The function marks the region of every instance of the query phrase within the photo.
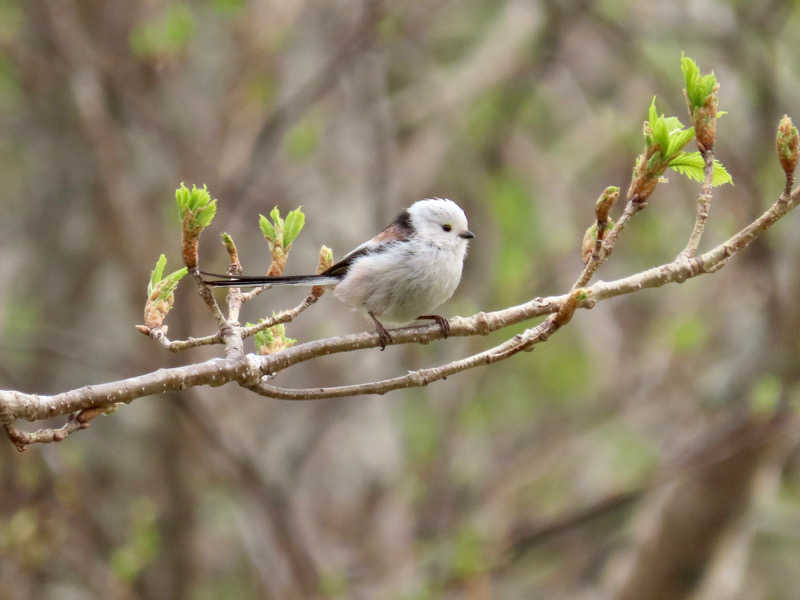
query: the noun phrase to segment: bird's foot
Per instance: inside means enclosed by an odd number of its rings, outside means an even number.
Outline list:
[[[376,332],[378,333],[381,346],[379,350],[384,351],[387,345],[392,343],[393,341],[392,337],[386,329],[382,324],[375,316],[372,312],[368,312],[369,316],[371,317],[374,322],[376,326]]]
[[[416,318],[423,319],[434,320],[439,326],[441,331],[444,338],[448,337],[450,333],[450,325],[448,320],[444,317],[440,315],[421,315]]]

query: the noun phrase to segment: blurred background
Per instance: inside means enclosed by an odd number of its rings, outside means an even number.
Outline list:
[[[99,0],[0,0],[0,184],[3,214],[0,301],[0,387],[49,394],[215,356],[219,349],[198,348],[175,356],[139,333],[147,279],[159,253],[168,254],[168,271],[180,266],[180,234],[173,194],[179,183],[206,185],[219,202],[217,218],[202,240],[201,263],[209,270],[224,271],[227,259],[217,236],[227,230],[237,241],[246,272],[262,273],[270,259],[257,225],[258,214],[304,206],[308,223],[291,254],[286,273],[310,272],[323,243],[339,256],[386,225],[402,209],[423,196],[449,196],[464,207],[475,233],[462,284],[443,314],[472,314],[567,290],[580,270],[580,238],[593,217],[593,202],[606,185],[627,186],[649,101],[686,122],[679,58],[683,50],[721,82],[717,153],[736,183],[717,190],[702,249],[718,243],[759,214],[777,197],[784,180],[773,150],[776,124],[785,111],[800,119],[800,12],[797,1],[699,2],[422,0],[418,2],[241,0],[107,2]],[[534,351],[421,389],[304,404],[269,400],[231,386],[140,399],[60,443],[19,452],[0,442],[0,598],[194,599],[231,598],[629,598],[796,598],[800,552],[800,429],[792,413],[798,396],[800,215],[792,214],[717,274],[600,303]],[[697,186],[673,173],[631,225],[598,277],[608,280],[671,260],[684,245],[692,225]],[[401,373],[475,353],[531,325],[527,323],[488,336],[328,357],[294,367],[275,381],[286,386],[337,385]],[[300,341],[370,329],[371,324],[327,295],[287,331]],[[215,324],[187,280],[167,321],[172,339],[212,333]],[[241,318],[253,321],[301,301],[304,290],[271,290],[247,305]]]

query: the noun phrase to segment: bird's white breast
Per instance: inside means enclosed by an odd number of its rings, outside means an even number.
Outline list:
[[[430,313],[452,296],[460,281],[466,245],[443,247],[414,239],[393,244],[384,251],[368,255],[355,261],[347,275],[334,291],[335,295],[346,304],[372,312],[384,320],[395,323],[406,323],[412,321],[422,314]]]

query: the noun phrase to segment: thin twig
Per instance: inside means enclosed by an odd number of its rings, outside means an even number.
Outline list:
[[[219,344],[223,343],[222,336],[218,333],[198,338],[190,337],[184,340],[169,340],[163,327],[157,328],[151,328],[144,325],[136,325],[137,330],[150,337],[157,342],[163,347],[169,351],[176,352],[200,346]]]
[[[192,268],[190,272],[198,287],[198,292],[214,317],[219,327],[221,328],[226,324],[226,320],[219,306],[208,285],[206,284],[197,268]]]
[[[597,270],[611,255],[619,237],[628,223],[635,214],[644,208],[647,204],[640,201],[636,197],[629,199],[622,214],[615,224],[602,241],[601,246],[597,252],[593,252],[592,256],[585,266],[583,271],[573,285],[571,289],[576,289],[586,285],[591,279],[593,275]]]
[[[262,293],[274,287],[270,284],[259,287],[253,289],[249,292],[241,292],[242,302],[244,303],[249,301],[256,297]]]
[[[714,156],[712,148],[700,150],[704,160],[704,181],[697,199],[696,206],[696,217],[694,225],[686,246],[679,255],[684,258],[691,258],[695,256],[705,228],[705,225],[709,215],[713,189],[713,178]]]
[[[293,308],[285,310],[270,317],[257,324],[247,327],[243,327],[241,331],[242,337],[246,338],[275,325],[290,322],[311,306],[318,300],[318,296],[311,294],[306,297],[302,302]]]
[[[162,328],[150,328],[143,325],[138,325],[137,330],[157,341],[162,347],[173,352],[177,352],[200,346],[220,344],[224,343],[223,336],[219,333],[197,338],[191,337],[184,340],[170,340]],[[247,327],[241,327],[241,335],[243,339],[275,325],[291,322],[318,300],[318,296],[310,295],[295,307],[283,311],[257,324]]]
[[[62,441],[77,430],[82,429],[89,425],[70,419],[63,426],[56,428],[44,428],[29,432],[22,431],[18,429],[12,424],[7,424],[4,426],[8,436],[19,452],[23,452],[28,445],[40,443],[50,443]]]
[[[783,200],[788,202],[792,194],[792,190],[794,183],[795,178],[793,173],[787,173],[785,177],[785,184],[782,196]]]
[[[231,236],[227,234],[223,234],[222,241],[229,256],[229,266],[227,272],[230,275],[240,275],[244,272],[238,256],[238,251],[234,242]],[[240,311],[244,302],[243,295],[239,287],[228,288],[227,300],[228,306],[228,321],[234,323],[238,322]]]

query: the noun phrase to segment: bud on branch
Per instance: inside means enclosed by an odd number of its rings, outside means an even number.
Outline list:
[[[776,146],[779,159],[787,179],[793,179],[798,160],[798,129],[793,124],[791,119],[788,115],[784,115],[779,124],[776,137]]]

